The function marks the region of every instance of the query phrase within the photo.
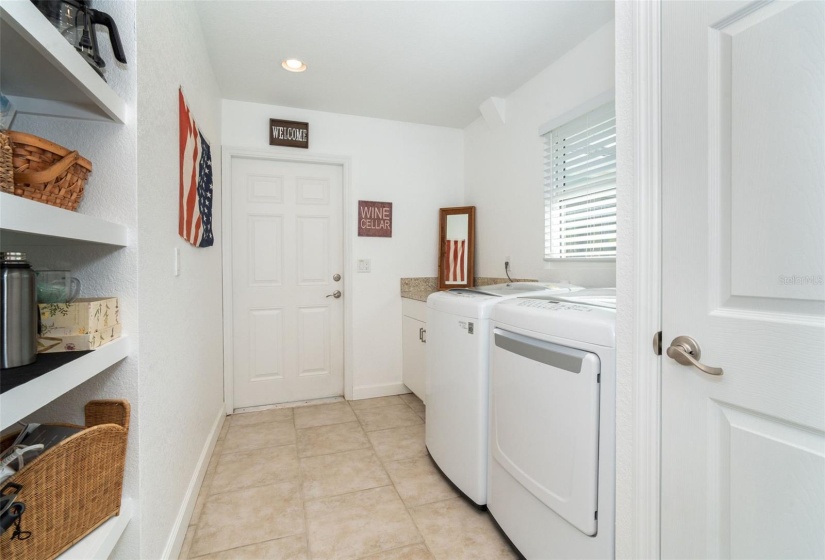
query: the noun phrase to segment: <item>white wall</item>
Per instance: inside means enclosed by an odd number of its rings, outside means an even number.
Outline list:
[[[633,386],[632,382],[635,300],[632,282],[634,277],[633,261],[636,244],[634,222],[635,210],[634,152],[633,45],[633,10],[630,2],[617,2],[615,14],[616,20],[616,104],[617,126],[617,228],[622,244],[617,259],[617,300],[620,311],[617,315],[616,444],[616,558],[634,558],[634,491]]]
[[[223,408],[221,252],[219,236],[213,248],[194,248],[178,236],[179,133],[178,114],[178,87],[182,85],[189,107],[211,148],[214,184],[213,229],[219,233],[221,225],[221,133],[219,89],[211,68],[197,13],[192,2],[139,2],[137,5],[138,51],[138,229],[140,253],[139,284],[141,347],[140,387],[142,407],[139,418],[141,429],[141,455],[140,462],[142,525],[140,558],[159,558],[164,551],[176,554],[183,534],[172,532],[180,521],[188,524],[184,498],[212,429]],[[180,249],[180,277],[173,276],[173,248]]]
[[[614,87],[614,28],[612,20],[506,98],[506,121],[503,126],[491,129],[481,117],[465,128],[465,154],[466,204],[477,206],[476,271],[478,276],[504,277],[504,257],[510,256],[511,276],[544,280],[564,280],[587,286],[613,286],[615,279],[615,263],[574,263],[548,264],[544,263],[543,144],[538,132],[540,126]]]
[[[660,120],[660,84],[662,71],[659,51],[660,3],[626,0],[616,3],[616,57],[617,159],[617,228],[622,244],[617,260],[617,304],[616,347],[617,354],[616,471],[616,554],[617,558],[648,558],[658,556],[660,549],[660,422],[661,418],[660,387],[661,359],[650,350],[652,334],[661,330],[661,203]]]
[[[357,238],[357,224],[352,220],[346,233],[353,241],[352,261],[344,265],[345,297],[350,298],[353,308],[352,324],[346,325],[353,337],[352,364],[354,399],[397,393],[401,390],[401,306],[398,281],[401,277],[437,276],[438,208],[461,205],[463,200],[463,134],[461,130],[235,101],[223,100],[223,146],[269,149],[267,130],[269,118],[278,118],[310,122],[310,154],[351,157],[351,197],[347,211],[354,216],[358,199],[393,202],[393,238]],[[355,274],[356,259],[371,259],[371,274]]]
[[[24,247],[36,268],[69,268],[83,281],[81,295],[86,297],[115,295],[119,298],[124,331],[131,339],[132,353],[129,357],[51,403],[30,417],[31,421],[57,421],[83,423],[83,406],[90,400],[102,398],[124,398],[130,401],[132,410],[123,493],[137,502],[139,494],[139,440],[141,427],[137,421],[140,412],[138,382],[138,278],[136,145],[137,127],[135,110],[137,93],[136,48],[134,25],[135,3],[112,0],[96,0],[95,7],[110,14],[117,21],[128,65],[116,63],[104,34],[99,46],[108,65],[106,75],[109,85],[127,104],[128,112],[126,125],[17,114],[12,129],[33,133],[75,150],[93,162],[93,172],[89,178],[79,212],[127,225],[130,246],[118,248],[85,244],[53,245],[48,240]],[[113,557],[139,558],[140,512],[136,512]]]

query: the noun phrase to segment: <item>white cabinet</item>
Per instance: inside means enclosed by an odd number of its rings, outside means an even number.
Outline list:
[[[37,239],[39,243],[54,243],[65,245],[96,243],[122,247],[127,245],[127,228],[123,225],[16,197],[10,194],[0,193],[0,228],[4,243]],[[124,335],[94,351],[0,394],[0,430],[8,427],[127,357],[130,351],[130,339]],[[132,517],[132,501],[124,496],[119,516],[111,518],[60,556],[61,559],[103,559],[108,558]]]
[[[29,0],[0,0],[0,81],[3,91],[20,114],[63,117],[76,120],[78,132],[84,130],[85,121],[100,121],[117,124],[125,123],[129,112],[126,102],[102,79],[34,6]],[[0,193],[0,233],[3,249],[17,248],[15,244],[65,247],[68,256],[75,247],[102,244],[118,248],[128,246],[129,231],[125,225]],[[127,357],[130,352],[130,340],[125,336],[28,382],[8,390],[0,395],[0,429],[8,427]],[[123,497],[119,516],[111,518],[62,554],[60,558],[104,559],[109,557],[138,505],[127,496]],[[115,266],[120,266],[124,259],[114,258]]]
[[[123,247],[127,245],[127,228],[123,225],[28,200],[5,193],[0,193],[0,231],[2,235],[2,245],[35,240],[39,243],[54,243],[69,246],[75,244],[97,243]],[[122,337],[103,346],[99,349],[53,370],[22,385],[17,386],[0,394],[0,429],[6,428],[128,356],[130,349],[129,338],[124,333]]]
[[[125,103],[39,11],[30,1],[0,0],[0,75],[4,94],[8,96],[20,113],[105,121],[121,124],[125,122],[127,110]],[[128,243],[128,230],[124,225],[51,206],[0,192],[0,231],[2,235],[0,246],[3,250],[16,249],[18,245],[50,245],[65,246],[69,255],[71,247],[88,244],[101,244],[125,248]],[[130,349],[126,335],[101,349],[55,369],[33,380],[0,394],[0,429],[4,429],[126,357]],[[80,131],[83,123],[79,120],[77,126]]]
[[[402,298],[402,346],[403,362],[402,379],[404,384],[417,396],[423,401],[425,397],[426,369],[426,303],[421,301]]]

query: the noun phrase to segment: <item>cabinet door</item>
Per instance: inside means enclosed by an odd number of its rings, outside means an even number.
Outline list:
[[[426,366],[426,342],[426,323],[405,315],[402,320],[403,383],[423,401],[425,396]]]

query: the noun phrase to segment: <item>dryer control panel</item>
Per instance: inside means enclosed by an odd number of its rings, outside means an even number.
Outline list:
[[[556,300],[546,299],[520,299],[517,304],[518,306],[536,308],[551,311],[569,310],[573,311],[592,312],[594,308],[592,306],[575,304]]]

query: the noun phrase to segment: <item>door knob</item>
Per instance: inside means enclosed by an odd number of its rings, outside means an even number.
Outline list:
[[[327,298],[332,297],[336,299],[340,298],[342,294],[341,291],[337,290],[332,293],[333,294],[327,294],[329,295],[325,296]]]
[[[674,338],[666,352],[668,356],[678,363],[682,365],[694,366],[705,373],[712,375],[719,376],[723,374],[723,369],[715,367],[707,366],[698,361],[701,357],[701,350],[697,342],[692,338],[688,336],[679,336]]]
[[[336,274],[333,275],[332,279],[336,282],[337,282],[341,280],[341,275],[336,273]]]

